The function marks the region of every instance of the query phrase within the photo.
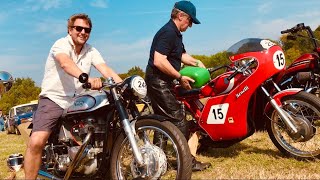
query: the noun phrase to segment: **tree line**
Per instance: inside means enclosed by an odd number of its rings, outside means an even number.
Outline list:
[[[35,85],[35,82],[30,78],[15,78],[15,83],[14,81],[12,88],[8,92],[4,93],[3,86],[0,85],[0,109],[2,109],[3,113],[7,114],[10,108],[16,105],[30,102],[37,99],[41,89]],[[287,35],[283,35],[277,40],[270,40],[281,46],[284,51],[286,59],[286,65],[290,65],[292,62],[294,60],[300,56],[305,53],[309,53],[313,52],[313,47],[310,39],[299,37],[294,40],[287,39]],[[201,60],[206,67],[216,67],[220,65],[227,64],[231,64],[226,51],[222,51],[215,54],[207,56],[208,55],[191,55],[195,58]],[[120,77],[124,79],[125,78],[134,75],[140,75],[141,77],[145,77],[145,73],[144,70],[137,66],[130,68],[127,73],[119,74]],[[320,40],[320,25],[314,31],[315,37]],[[221,69],[220,71],[215,72],[214,76],[223,72],[225,70]],[[306,32],[301,32],[301,35],[307,36]]]

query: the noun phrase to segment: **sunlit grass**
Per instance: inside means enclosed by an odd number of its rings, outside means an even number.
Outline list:
[[[192,179],[320,179],[320,160],[309,162],[298,161],[292,158],[284,157],[274,146],[266,133],[259,132],[243,141],[228,148],[220,149],[211,149],[201,154],[196,158],[201,161],[211,162],[212,167],[202,172],[194,172],[192,175]],[[8,135],[1,131],[0,136],[0,179],[4,179],[10,176],[10,172],[6,165],[6,161],[9,155],[13,153],[24,153],[26,146],[22,136],[12,135]],[[21,171],[17,173],[17,179],[21,179],[24,177],[22,169]]]
[[[320,165],[319,160],[317,160],[310,162],[299,161],[294,159],[283,156],[272,143],[267,134],[263,132],[259,132],[243,141],[228,148],[223,148],[211,149],[199,155],[198,159],[207,162],[211,162],[212,167],[202,172],[194,172],[191,179],[208,179],[320,179],[320,175],[319,171]]]

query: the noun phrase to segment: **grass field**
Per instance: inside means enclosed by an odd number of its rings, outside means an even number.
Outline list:
[[[259,132],[243,141],[228,148],[220,149],[211,149],[206,152],[199,155],[198,159],[202,161],[211,162],[212,167],[202,172],[194,172],[191,179],[320,179],[320,161],[318,160],[308,162],[298,161],[292,158],[284,157],[274,146],[269,139],[266,133]],[[0,179],[4,179],[10,177],[10,172],[6,165],[6,160],[11,153],[24,153],[26,145],[22,137],[15,135],[8,135],[3,132],[0,132]],[[17,179],[22,179],[24,176],[23,171],[17,172]]]

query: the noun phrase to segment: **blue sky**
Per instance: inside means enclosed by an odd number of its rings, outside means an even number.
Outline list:
[[[67,34],[66,22],[70,15],[82,12],[87,13],[93,21],[93,28],[90,39],[88,42],[97,48],[105,59],[108,65],[119,73],[126,73],[132,66],[139,66],[144,70],[148,59],[150,46],[154,35],[169,19],[171,10],[176,0],[170,0],[18,0],[0,0],[1,9],[0,16],[0,69],[10,72],[15,78],[30,77],[40,86],[43,76],[45,63],[49,50],[54,42]],[[255,37],[277,39],[281,36],[280,31],[291,27],[302,22],[314,29],[320,24],[320,0],[309,0],[305,1],[297,0],[271,0],[267,1],[255,0],[192,0],[197,9],[197,18],[201,21],[201,25],[195,25],[183,33],[184,43],[188,54],[211,55],[226,49],[243,38]],[[98,74],[93,70],[94,75]]]

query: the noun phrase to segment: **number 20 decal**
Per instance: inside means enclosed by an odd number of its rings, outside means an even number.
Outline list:
[[[285,56],[283,52],[279,50],[275,52],[273,56],[273,61],[275,68],[279,69],[280,70],[284,68],[285,66]]]
[[[230,104],[227,103],[223,104],[215,105],[211,106],[207,121],[207,124],[224,124],[225,122],[226,117],[228,110],[229,105]]]

